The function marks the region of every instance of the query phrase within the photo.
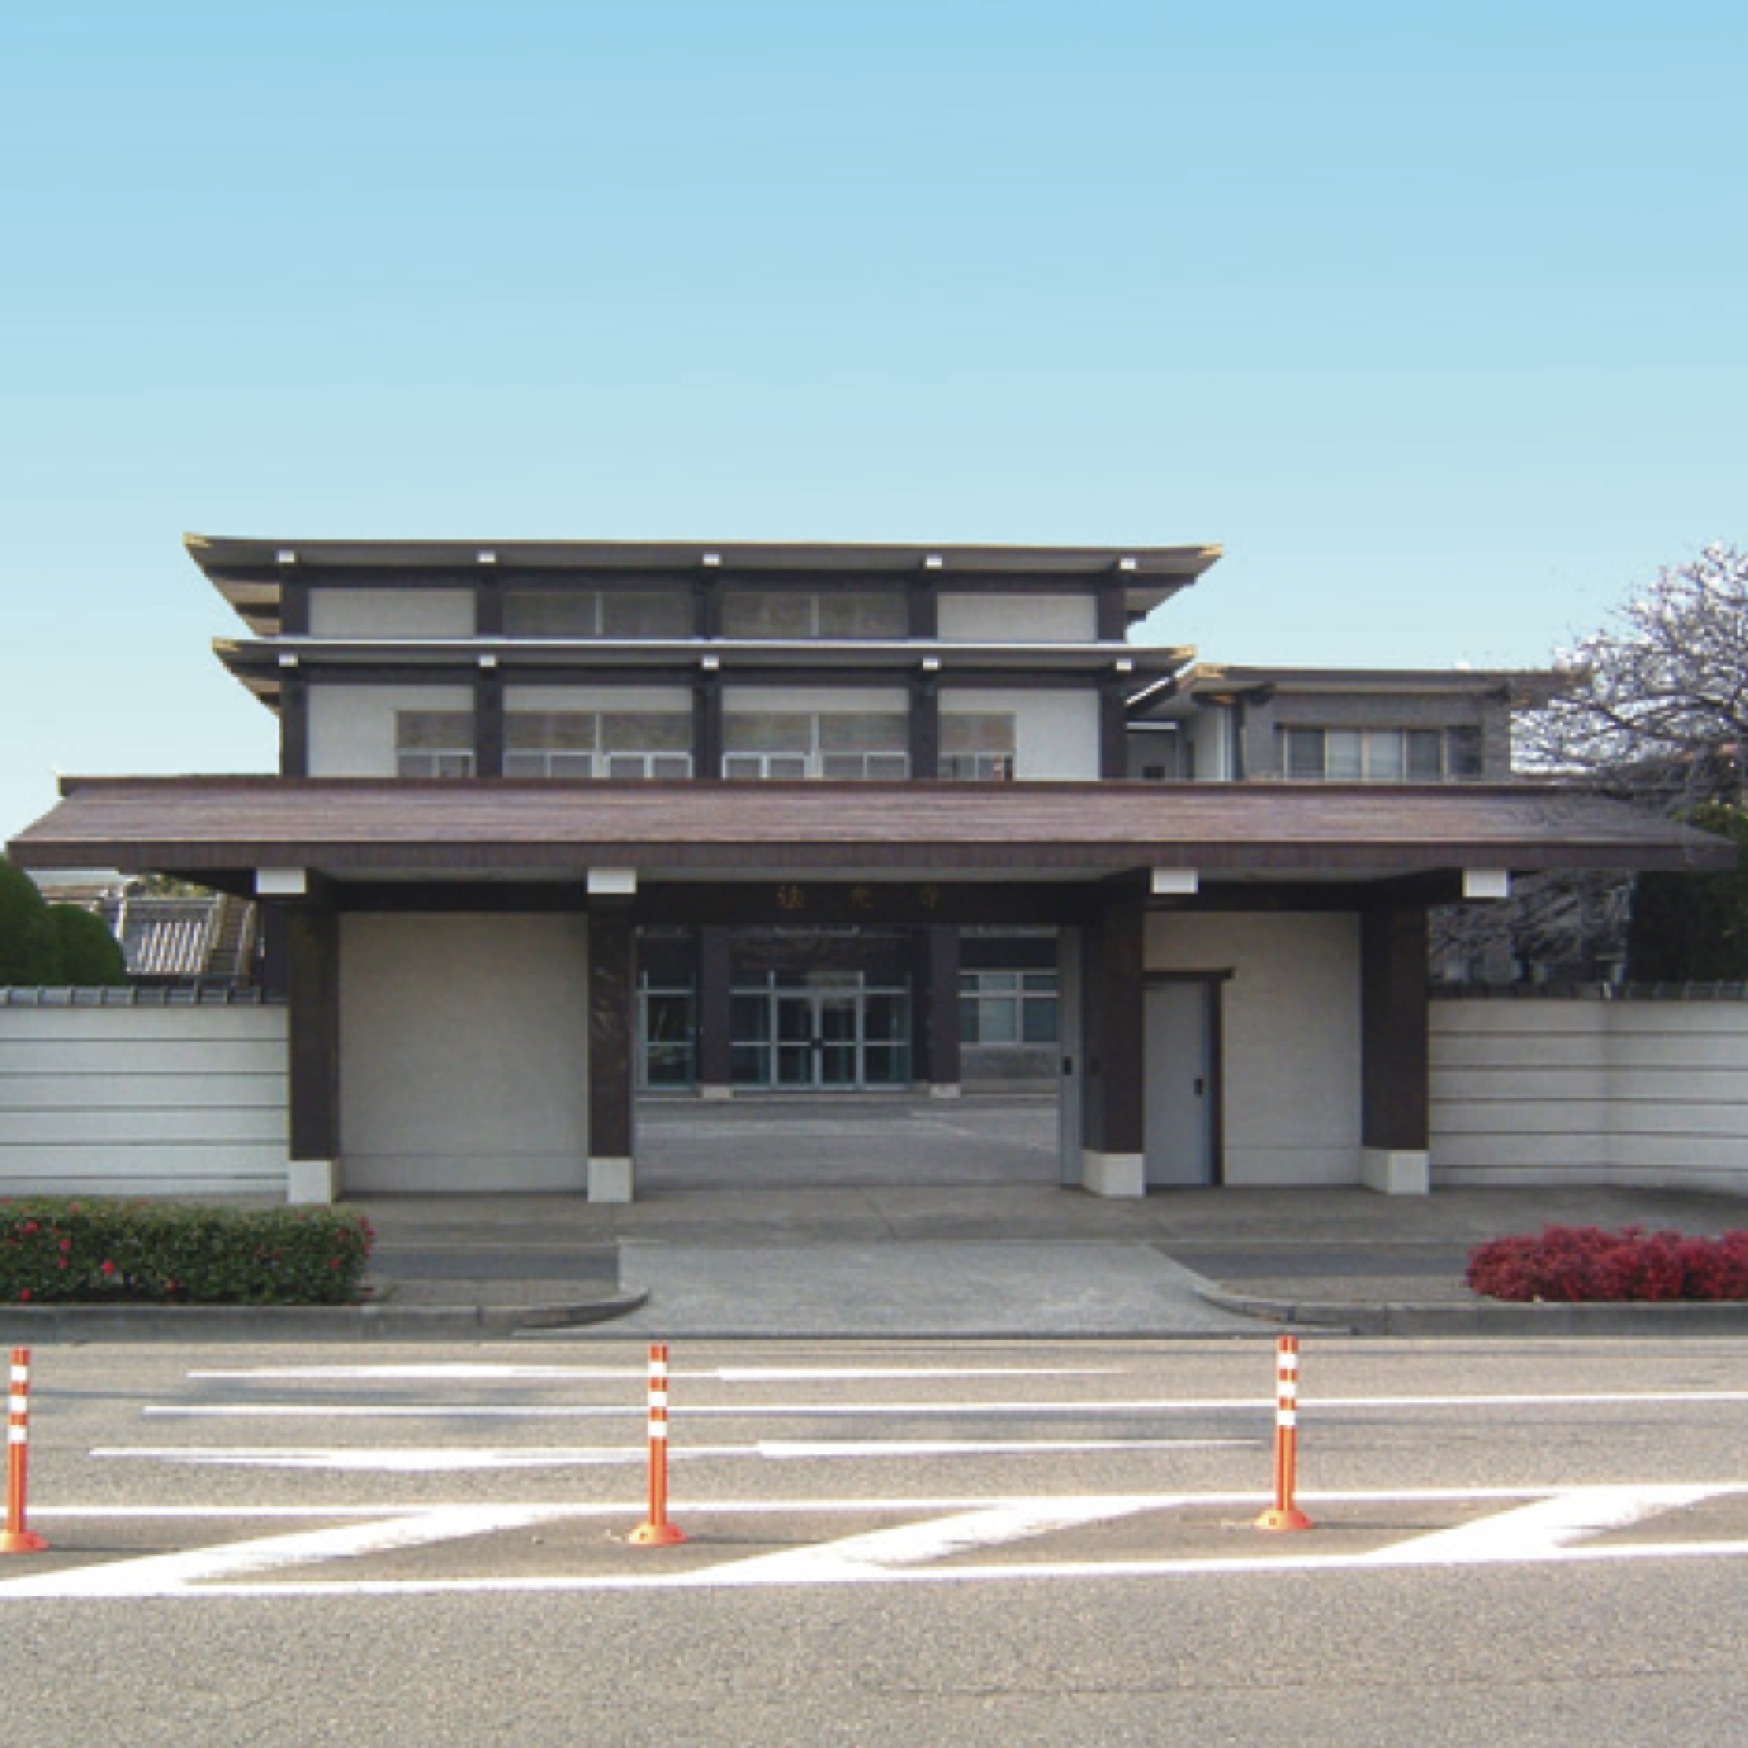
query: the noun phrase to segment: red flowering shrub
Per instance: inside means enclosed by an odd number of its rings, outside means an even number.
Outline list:
[[[1615,1234],[1600,1228],[1547,1226],[1539,1235],[1514,1235],[1490,1241],[1472,1251],[1465,1280],[1472,1290],[1487,1297],[1514,1302],[1647,1302],[1748,1299],[1748,1231],[1734,1231],[1716,1240],[1630,1227]]]
[[[375,1236],[368,1220],[353,1211],[304,1208],[253,1210],[185,1204],[45,1199],[0,1204],[0,1303],[346,1304],[358,1301]]]

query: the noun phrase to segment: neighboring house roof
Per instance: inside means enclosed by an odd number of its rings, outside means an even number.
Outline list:
[[[129,977],[194,978],[207,975],[226,900],[214,897],[123,897],[107,900],[97,907],[98,913],[116,935],[122,947]]]
[[[1217,701],[1274,696],[1356,698],[1499,697],[1516,709],[1539,706],[1570,682],[1556,671],[1447,668],[1288,667],[1197,662],[1176,675],[1138,689],[1130,701],[1132,710],[1147,707],[1156,715],[1186,714],[1195,700]]]
[[[472,780],[465,783],[375,779],[148,778],[65,780],[63,802],[9,846],[20,866],[47,868],[104,863],[207,877],[238,869],[304,867],[351,879],[502,875],[575,879],[587,867],[635,867],[648,880],[708,873],[744,878],[803,870],[971,879],[1097,878],[1146,866],[1189,867],[1223,879],[1367,879],[1463,868],[1710,869],[1734,865],[1734,846],[1654,814],[1575,790],[1541,786],[1083,783],[632,783]]]

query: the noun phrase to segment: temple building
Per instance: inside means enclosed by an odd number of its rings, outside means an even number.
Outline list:
[[[1730,856],[1709,838],[1598,798],[1513,778],[1510,718],[1552,682],[1536,673],[1227,667],[1131,634],[1215,564],[1219,549],[624,543],[315,542],[190,537],[189,552],[246,629],[216,646],[225,667],[279,719],[277,776],[65,780],[61,804],[10,846],[22,866],[159,872],[260,901],[278,922],[289,1008],[287,1191],[294,1200],[397,1191],[577,1190],[607,1201],[635,1193],[637,1093],[745,1097],[1032,1082],[1061,1094],[1061,1182],[1111,1196],[1187,1184],[1361,1184],[1407,1192],[1428,1187],[1427,908],[1503,896],[1517,871],[1717,866]]]

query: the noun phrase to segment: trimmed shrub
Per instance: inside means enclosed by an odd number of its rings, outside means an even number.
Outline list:
[[[59,945],[59,982],[80,987],[121,986],[128,983],[124,951],[101,917],[74,904],[51,904],[47,911]]]
[[[55,984],[61,981],[61,957],[58,938],[47,904],[28,875],[0,857],[0,984],[26,987]]]
[[[1465,1281],[1475,1293],[1511,1302],[1649,1302],[1748,1299],[1748,1231],[1733,1231],[1716,1240],[1629,1227],[1615,1234],[1600,1228],[1548,1226],[1538,1235],[1511,1235],[1482,1244],[1471,1253]]]
[[[355,1212],[324,1209],[245,1210],[201,1205],[39,1198],[0,1203],[0,1303],[126,1303],[272,1305],[332,1305],[358,1302],[375,1235],[367,1219]]]

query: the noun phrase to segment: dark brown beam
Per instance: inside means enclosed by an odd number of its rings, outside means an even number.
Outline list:
[[[1397,1151],[1425,1151],[1430,1144],[1428,915],[1422,906],[1395,909],[1366,911],[1361,918],[1362,1142],[1367,1148]]]
[[[589,1009],[588,1070],[589,1153],[591,1159],[627,1160],[632,1158],[636,1004],[635,935],[628,905],[595,902],[588,913],[588,987]]]
[[[310,735],[308,685],[300,673],[285,672],[281,680],[281,699],[279,712],[281,776],[302,778],[309,775],[309,741]]]
[[[294,1160],[335,1160],[340,1149],[339,1001],[340,978],[338,916],[331,906],[318,901],[289,906],[286,914],[288,1003],[289,1156]]]

